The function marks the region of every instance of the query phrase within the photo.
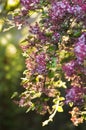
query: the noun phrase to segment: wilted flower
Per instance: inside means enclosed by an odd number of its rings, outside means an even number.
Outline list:
[[[72,111],[68,112],[70,113],[72,117],[71,116],[71,120],[75,126],[78,126],[78,124],[83,123],[83,118],[80,114],[80,111],[78,107],[74,107]]]
[[[44,102],[38,101],[36,103],[36,111],[42,115],[46,114],[49,108],[48,104],[46,103],[48,102]]]
[[[27,58],[25,61],[26,66],[29,71],[33,72],[33,71],[35,68],[35,61],[34,63],[33,59]]]
[[[29,47],[28,43],[27,45],[20,45],[21,49],[25,52]]]

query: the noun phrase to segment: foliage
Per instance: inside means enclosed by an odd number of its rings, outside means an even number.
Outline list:
[[[53,120],[53,118],[57,112],[63,112],[63,107],[68,104],[72,109],[69,113],[72,115],[71,119],[76,127],[79,123],[83,123],[86,119],[86,83],[85,79],[86,73],[86,21],[86,0],[47,0],[46,1],[42,0],[21,0],[21,4],[20,9],[18,13],[14,12],[14,21],[16,25],[19,29],[24,26],[28,27],[29,32],[27,37],[22,42],[21,47],[23,51],[23,56],[25,56],[26,60],[25,59],[26,69],[24,72],[25,77],[22,80],[22,84],[25,89],[25,91],[20,95],[20,99],[18,103],[20,107],[27,107],[27,112],[31,110],[35,110],[39,113],[43,115],[46,113],[50,114],[48,121],[43,122],[43,126],[49,123],[48,122]],[[39,20],[33,25],[29,24],[28,20],[34,12],[40,14]]]

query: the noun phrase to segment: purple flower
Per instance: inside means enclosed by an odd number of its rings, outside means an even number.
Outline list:
[[[74,51],[77,58],[78,63],[80,64],[85,60],[86,56],[86,33],[82,34],[79,38],[78,41],[75,45]]]
[[[84,91],[83,92],[84,89],[82,87],[74,86],[73,87],[67,90],[66,93],[66,99],[65,103],[67,104],[73,102],[75,106],[76,105],[79,105],[83,103],[84,103],[84,101],[83,97]]]
[[[32,33],[32,36],[33,34],[36,41],[38,38],[38,42],[33,43],[35,44],[37,43],[38,45],[38,43],[41,44],[39,43],[45,44],[47,40],[46,33],[46,31],[39,27],[38,23],[37,22],[34,26],[30,26],[29,32]]]
[[[85,13],[86,11],[86,2],[83,6],[82,4],[82,9]]]
[[[36,4],[40,1],[38,0],[20,0],[21,4],[27,9],[34,9],[32,8],[36,6]]]
[[[50,11],[50,16],[51,16],[53,20],[55,20],[59,18],[61,19],[65,14],[65,12],[69,9],[70,11],[70,6],[68,2],[66,1],[60,1],[52,3],[52,7]]]
[[[40,29],[37,23],[36,22],[35,26],[30,26],[30,28],[29,32],[31,32],[33,34],[39,34],[40,33]]]
[[[79,39],[79,42],[83,43],[81,44],[86,44],[86,33],[84,33],[79,37],[78,41]]]
[[[39,0],[21,0],[21,3],[24,5],[28,5],[35,4],[39,2]]]
[[[68,64],[67,62],[65,65],[64,64],[62,68],[63,70],[67,76],[72,76],[75,72],[75,68],[76,62],[72,60],[72,62],[71,60]]]
[[[57,32],[55,32],[52,37],[52,38],[55,42],[59,42],[58,41],[60,37],[60,34]]]
[[[36,73],[37,71],[40,75],[41,74],[46,72],[46,55],[43,53],[42,53],[36,56]]]
[[[74,0],[73,4],[70,4],[70,1],[63,0],[61,1],[56,1],[52,2],[52,6],[51,7],[53,8],[50,9],[50,13],[49,13],[51,17],[52,20],[56,20],[61,19],[68,14],[71,14],[76,16],[83,17],[82,13],[83,15],[84,13],[84,9],[82,8],[86,8],[85,7],[83,3],[81,5],[79,0],[79,2],[75,2]]]
[[[82,10],[82,8],[78,5],[73,5],[75,6],[71,7],[72,13],[75,15],[81,14]]]

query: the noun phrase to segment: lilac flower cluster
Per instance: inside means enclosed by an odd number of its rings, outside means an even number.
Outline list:
[[[46,72],[46,57],[45,53],[36,54],[34,53],[35,54],[31,57],[27,58],[25,62],[26,64],[27,70],[28,68],[29,73],[33,74],[38,73],[38,74],[42,74]]]
[[[52,40],[56,42],[59,41],[60,35],[58,32],[55,32],[52,36]]]
[[[37,63],[36,67],[36,71],[40,74],[47,72],[46,71],[46,55],[43,53],[42,53],[36,56],[36,65]]]
[[[84,4],[80,5],[79,3],[81,2],[77,2],[77,4],[71,5],[70,2],[66,1],[68,0],[63,0],[61,1],[57,1],[53,2],[49,13],[50,13],[50,18],[51,16],[52,20],[57,20],[64,19],[62,18],[68,14],[77,16],[81,17],[79,16],[84,16],[80,14],[83,14],[83,10],[84,12],[83,7]]]
[[[75,39],[74,49],[73,47],[74,53],[74,60],[71,60],[70,62],[63,64],[63,67],[62,68],[65,73],[67,80],[68,78],[71,82],[71,87],[70,89],[66,89],[65,102],[67,104],[73,105],[74,108],[74,106],[78,106],[79,109],[81,107],[79,106],[84,106],[85,102],[86,88],[86,82],[84,76],[85,74],[86,76],[86,66],[85,68],[84,63],[86,59],[86,34],[85,32],[79,37],[78,38],[77,42]],[[83,123],[83,118],[80,113],[82,112],[78,109],[78,114],[74,113],[73,112],[75,111],[71,111],[71,115],[73,113],[71,120],[74,124],[75,125],[77,126],[79,123]]]
[[[82,9],[85,13],[86,11],[86,1],[84,5],[82,5]]]
[[[74,103],[74,105],[81,105],[85,102],[84,101],[83,97],[86,93],[83,88],[84,87],[73,86],[69,89],[67,89],[66,93],[66,97],[65,95],[66,99],[65,103],[67,104],[70,103]]]
[[[21,4],[27,9],[29,9],[27,10],[31,9],[36,6],[36,4],[40,1],[38,0],[21,0]]]
[[[40,29],[37,23],[36,22],[35,26],[30,26],[30,28],[29,32],[36,35],[37,34],[39,34],[40,30]]]
[[[67,76],[73,76],[71,75],[75,74],[76,61],[75,63],[75,61],[71,61],[69,62],[64,65],[63,66],[63,70]]]
[[[65,72],[66,76],[71,77],[69,76],[73,76],[73,74],[83,73],[86,74],[86,68],[84,66],[84,62],[86,59],[86,33],[83,33],[78,39],[77,43],[75,43],[74,52],[76,59],[64,64],[63,67],[63,71]]]
[[[63,18],[63,17],[67,11],[68,10],[70,10],[70,6],[68,2],[66,1],[58,1],[60,2],[56,2],[52,3],[52,7],[50,11],[50,16],[51,16],[53,20],[58,20],[59,17],[60,19]]]
[[[75,45],[74,51],[77,58],[77,60],[79,64],[83,63],[86,58],[86,33],[83,33],[78,39],[78,41]]]
[[[72,3],[77,4],[81,6],[84,4],[85,6],[86,1],[84,0],[72,0]]]
[[[34,42],[38,39],[37,45],[38,43],[41,44],[45,44],[48,39],[48,37],[46,35],[46,31],[44,30],[40,27],[39,26],[37,22],[34,26],[30,26],[29,32],[33,35],[34,35],[34,36],[33,40],[34,38],[33,42],[31,38],[30,44],[31,43],[35,45],[36,45],[36,42]],[[28,40],[30,40],[29,38]]]

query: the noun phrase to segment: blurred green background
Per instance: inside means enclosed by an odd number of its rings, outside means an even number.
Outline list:
[[[8,28],[9,26],[10,25],[6,23],[5,18],[7,18],[9,16],[7,15],[9,11],[13,11],[18,5],[16,2],[20,2],[16,0],[1,0],[0,1],[0,130],[86,130],[86,125],[84,124],[79,125],[78,127],[74,127],[70,120],[70,116],[67,112],[68,108],[65,108],[65,112],[63,113],[57,113],[57,114],[54,119],[54,121],[47,126],[46,127],[42,127],[41,125],[42,121],[43,121],[49,117],[46,115],[42,117],[34,112],[31,112],[26,114],[25,112],[25,108],[20,108],[15,104],[11,98],[12,95],[14,91],[21,92],[23,89],[21,85],[20,86],[21,80],[20,78],[23,77],[23,72],[25,67],[24,60],[23,55],[22,57],[22,52],[19,46],[19,43],[26,33],[26,31],[25,29],[21,30],[17,30],[17,28],[13,28],[9,30],[4,31],[4,29]],[[9,1],[14,2],[16,3],[13,5],[10,5]]]

